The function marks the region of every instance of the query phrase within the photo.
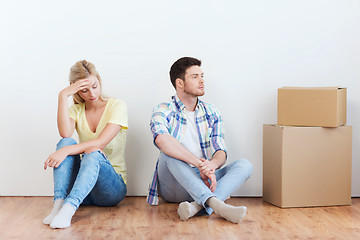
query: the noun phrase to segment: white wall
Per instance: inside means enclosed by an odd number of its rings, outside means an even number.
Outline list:
[[[104,81],[104,92],[108,95],[123,99],[128,103],[130,127],[128,133],[127,151],[128,183],[128,195],[144,195],[158,154],[157,150],[152,144],[152,139],[148,124],[152,109],[158,103],[174,93],[168,77],[169,68],[176,59],[183,56],[194,56],[202,59],[206,80],[206,94],[204,98],[222,110],[227,131],[226,137],[229,149],[229,161],[242,157],[249,159],[254,165],[253,177],[234,195],[249,196],[262,196],[262,123],[276,123],[277,103],[277,88],[284,86],[340,86],[348,88],[348,124],[353,126],[353,159],[352,192],[354,196],[360,196],[360,83],[360,2],[355,0],[308,0],[198,1],[68,1],[22,0],[3,3],[0,9],[0,65],[1,83],[0,87],[1,109],[0,195],[52,195],[52,170],[42,170],[44,160],[52,153],[59,138],[56,125],[57,93],[66,86],[69,68],[76,60],[87,59],[95,64]]]

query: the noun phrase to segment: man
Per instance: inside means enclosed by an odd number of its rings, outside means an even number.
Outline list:
[[[156,167],[154,175],[149,187],[148,203],[152,205],[158,205],[158,194],[166,201],[179,203],[178,214],[182,220],[186,220],[194,215],[204,208],[207,214],[214,212],[232,223],[239,223],[245,215],[247,208],[243,206],[235,207],[223,202],[251,176],[252,168],[250,162],[244,159],[238,160],[221,169],[227,158],[224,136],[223,122],[220,114],[214,106],[201,101],[198,97],[204,95],[204,84],[203,73],[200,67],[202,61],[189,57],[183,57],[176,61],[170,69],[170,78],[173,85],[176,90],[176,94],[170,102],[160,104],[154,109],[150,124],[155,144],[161,151]]]

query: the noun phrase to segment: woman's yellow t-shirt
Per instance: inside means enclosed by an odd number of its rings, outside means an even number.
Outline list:
[[[79,141],[84,142],[98,138],[98,137],[105,127],[107,123],[112,123],[116,124],[121,125],[121,129],[117,135],[111,140],[103,150],[107,156],[115,171],[119,174],[121,174],[124,181],[126,184],[126,172],[125,155],[126,135],[126,131],[128,127],[128,122],[127,107],[125,103],[121,100],[113,98],[109,98],[107,103],[105,109],[97,127],[95,133],[90,130],[86,117],[85,112],[85,103],[77,104],[72,105],[69,109],[69,116],[75,120],[75,124],[76,130],[79,136]]]

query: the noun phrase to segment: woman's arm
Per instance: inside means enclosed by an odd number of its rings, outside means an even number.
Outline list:
[[[58,150],[52,154],[48,157],[44,164],[44,170],[48,167],[53,167],[57,168],[68,155],[74,155],[84,153],[86,149],[95,147],[101,150],[115,137],[122,127],[118,124],[108,123],[100,134],[96,139],[81,143],[73,145],[66,146]]]
[[[58,97],[58,106],[57,121],[58,129],[59,133],[62,138],[67,138],[71,137],[75,129],[75,123],[74,119],[70,118],[68,110],[68,104],[67,102],[68,96],[66,96],[60,92],[59,96]]]
[[[75,121],[71,118],[70,118],[68,110],[68,97],[71,96],[77,92],[86,88],[87,84],[89,84],[89,81],[87,79],[83,79],[76,82],[65,88],[59,93],[58,100],[58,107],[57,120],[58,128],[60,136],[64,138],[67,137],[71,137],[75,129]]]
[[[121,126],[117,124],[111,123],[107,123],[107,124],[103,130],[96,139],[88,141],[74,145],[66,146],[68,155],[73,155],[80,154],[84,153],[87,148],[94,147],[98,148],[102,150],[103,150],[110,141],[117,135],[121,128]]]

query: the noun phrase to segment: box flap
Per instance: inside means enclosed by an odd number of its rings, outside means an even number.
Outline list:
[[[277,128],[282,128],[283,130],[284,126],[283,125],[273,124],[263,124],[264,128],[266,126]]]
[[[294,87],[287,86],[279,88],[280,91],[280,89],[291,90],[335,90],[342,89],[342,88],[338,86],[334,87]]]

